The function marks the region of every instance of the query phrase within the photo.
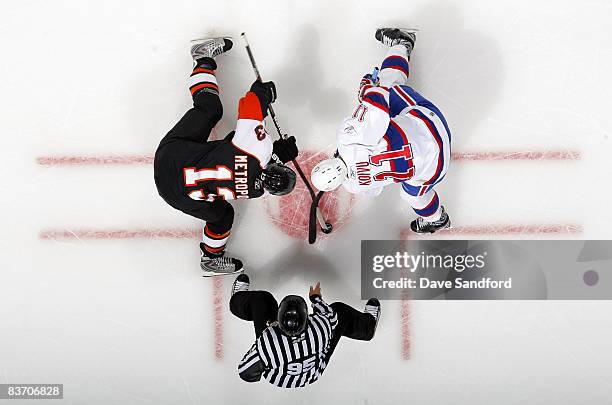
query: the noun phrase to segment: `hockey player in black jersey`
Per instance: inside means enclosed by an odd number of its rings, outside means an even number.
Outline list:
[[[278,304],[272,294],[266,291],[250,291],[250,280],[246,274],[240,274],[234,282],[230,302],[230,309],[233,314],[241,319],[254,322],[256,341],[240,362],[238,369],[241,379],[248,382],[255,382],[260,380],[262,376],[270,383],[276,386],[287,388],[303,387],[317,381],[329,363],[330,358],[342,336],[358,340],[370,341],[374,336],[380,314],[380,303],[375,297],[368,300],[363,313],[342,302],[336,302],[329,305],[322,299],[320,284],[310,288],[309,296],[314,313],[309,315],[306,302],[301,296],[289,295]]]
[[[296,180],[295,172],[283,164],[297,157],[298,151],[294,137],[272,142],[271,138],[266,132],[264,119],[267,114],[268,106],[276,100],[277,95],[274,83],[256,81],[239,103],[237,128],[222,140],[208,141],[211,131],[222,117],[223,109],[219,96],[219,88],[215,75],[217,65],[213,58],[233,48],[231,39],[223,37],[193,41],[191,51],[195,66],[189,80],[189,85],[193,100],[193,106],[168,133],[161,141],[155,154],[154,165],[154,178],[160,196],[173,208],[205,221],[201,251],[201,267],[205,276],[237,273],[243,268],[241,260],[225,256],[225,248],[230,235],[234,217],[234,210],[227,200],[257,198],[267,192],[273,195],[285,195],[293,190]]]

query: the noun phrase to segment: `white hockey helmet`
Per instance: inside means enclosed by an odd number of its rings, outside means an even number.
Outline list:
[[[333,158],[319,162],[313,169],[311,173],[311,179],[314,186],[321,191],[328,192],[336,189],[347,179],[348,173],[348,169],[344,161],[339,158]]]

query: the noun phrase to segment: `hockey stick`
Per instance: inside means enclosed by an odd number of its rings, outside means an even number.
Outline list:
[[[322,231],[329,234],[332,230],[332,224],[328,223],[323,216],[318,206],[318,204],[322,196],[323,192],[316,194],[312,186],[297,161],[293,158],[292,162],[295,168],[302,180],[305,184],[311,197],[312,201],[309,218],[309,243],[312,244],[316,241],[316,222],[318,221]],[[243,39],[248,56],[257,80],[263,81],[256,63],[249,43],[246,36],[246,32],[241,34]],[[273,106],[269,104],[268,110],[278,134],[283,139],[287,139],[288,135],[282,131],[276,115]],[[278,163],[282,163],[278,157],[273,153],[273,159]]]

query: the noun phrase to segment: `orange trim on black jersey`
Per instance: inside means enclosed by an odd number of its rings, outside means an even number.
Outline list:
[[[212,239],[219,240],[229,237],[231,231],[228,231],[222,234],[218,234],[210,230],[207,225],[204,228],[205,235],[210,238]]]

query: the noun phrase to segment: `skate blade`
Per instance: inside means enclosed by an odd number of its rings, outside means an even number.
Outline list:
[[[418,235],[431,235],[436,234],[439,232],[443,232],[446,230],[454,229],[453,228],[452,224],[449,219],[449,223],[443,228],[442,228],[432,231],[427,232],[427,231],[418,232],[416,231],[411,231],[414,233]]]
[[[379,27],[376,29],[382,29],[395,28],[411,33],[416,33],[420,32],[420,29],[416,28],[412,28],[396,27]]]
[[[432,233],[443,232],[447,230],[453,229],[452,223],[449,221],[448,225],[445,227],[438,230]]]
[[[420,32],[420,29],[416,28],[407,28],[397,27],[401,30],[411,33],[416,33]]]
[[[202,277],[208,278],[211,277],[223,276],[234,275],[239,274],[244,272],[244,268],[232,272],[222,273],[221,273],[204,270],[202,268]]]
[[[244,270],[242,269],[231,273],[221,273],[207,272],[203,272],[202,277],[207,278],[222,276],[227,276],[236,275],[244,272]]]
[[[190,44],[194,45],[203,43],[204,42],[210,40],[222,38],[224,39],[228,39],[234,42],[234,40],[232,37],[228,36],[211,36],[209,37],[203,37],[190,40]]]

